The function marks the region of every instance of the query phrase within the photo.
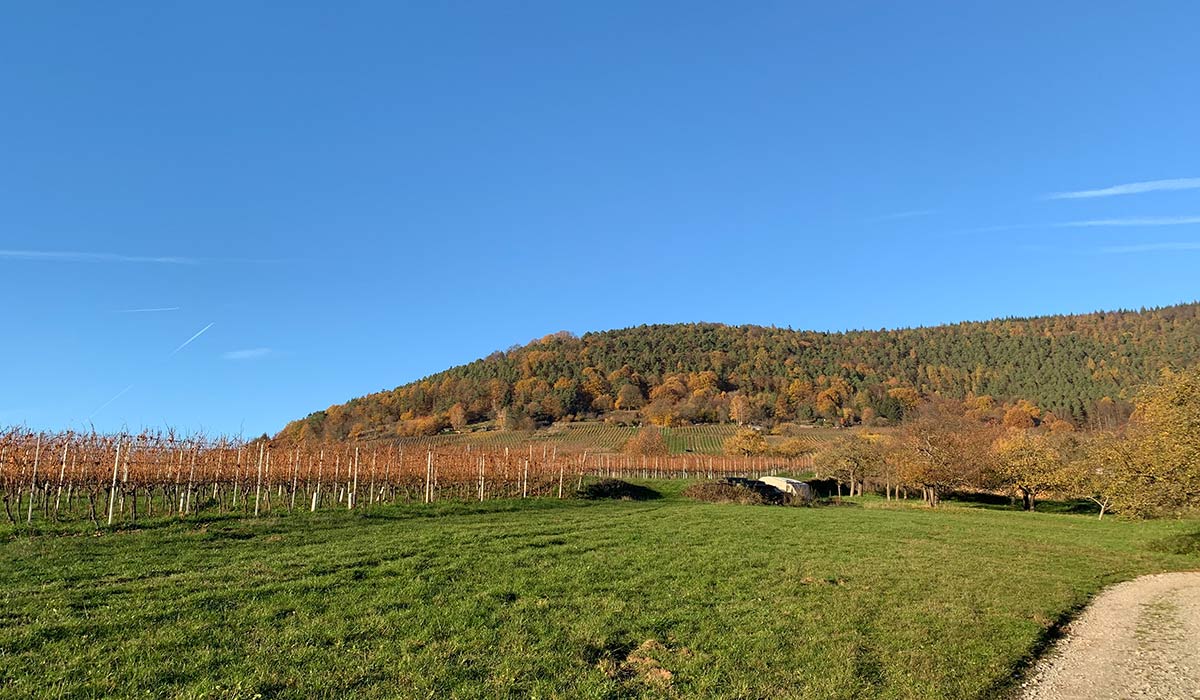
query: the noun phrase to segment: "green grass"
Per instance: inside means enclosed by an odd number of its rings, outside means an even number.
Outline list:
[[[519,501],[382,507],[362,513],[330,512],[253,520],[219,518],[197,523],[150,523],[141,529],[89,534],[82,530],[32,536],[9,531],[0,544],[0,688],[2,697],[360,697],[527,697],[550,698],[686,697],[987,697],[1005,691],[1014,670],[1034,654],[1052,626],[1106,584],[1147,572],[1200,567],[1200,522],[1135,522],[951,506],[936,512],[870,500],[859,506],[812,508],[721,506],[681,501],[676,482],[656,484],[668,497],[646,502]],[[623,660],[647,639],[662,643],[651,653],[672,676],[652,683]]]

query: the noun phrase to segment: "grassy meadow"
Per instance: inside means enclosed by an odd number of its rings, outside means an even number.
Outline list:
[[[33,534],[12,528],[0,533],[0,689],[2,697],[358,698],[889,697],[901,698],[989,697],[1006,693],[1014,675],[1044,643],[1056,624],[1106,584],[1144,573],[1200,567],[1200,521],[1097,522],[1086,516],[1020,512],[950,504],[936,511],[873,499],[838,507],[791,508],[698,504],[679,497],[684,482],[646,482],[665,497],[645,502],[519,501],[382,506],[362,511],[143,523],[136,529],[94,532],[82,527]]]

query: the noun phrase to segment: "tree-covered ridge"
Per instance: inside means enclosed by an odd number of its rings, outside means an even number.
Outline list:
[[[974,398],[982,411],[1024,400],[1035,405],[1038,414],[1082,424],[1110,421],[1121,414],[1135,389],[1153,379],[1165,367],[1184,368],[1200,363],[1200,302],[1155,309],[998,320],[909,329],[832,333],[704,323],[643,326],[574,336],[558,333],[397,388],[355,399],[287,425],[288,436],[333,438],[419,434],[490,420],[512,427],[633,410],[659,424],[737,421],[775,424],[824,420],[843,423],[895,421],[921,397]]]

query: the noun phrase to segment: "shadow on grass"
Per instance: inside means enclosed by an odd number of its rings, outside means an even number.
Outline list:
[[[1037,511],[1040,512],[1062,514],[1074,514],[1099,515],[1099,507],[1092,501],[1085,499],[1069,499],[1067,500],[1048,500],[1037,503]]]
[[[978,698],[1015,698],[1020,697],[1019,691],[1021,683],[1030,679],[1034,667],[1065,635],[1065,629],[1086,607],[1091,599],[1076,603],[1062,612],[1048,625],[1044,626],[1027,654],[1018,661],[1007,676],[998,678],[989,688],[980,694]]]
[[[116,522],[110,526],[102,522],[95,524],[86,519],[56,522],[52,521],[42,521],[27,525],[12,526],[0,529],[0,540],[10,540],[26,537],[91,536],[106,534],[127,534],[165,530],[173,528],[193,529],[213,524],[232,523],[250,519],[252,515],[241,513],[201,513],[184,517],[174,516],[157,516],[134,521]]]
[[[955,502],[961,504],[969,504],[992,509],[1005,510],[1020,510],[1020,506],[1009,495],[986,492],[962,491],[953,491],[946,494],[942,500]]]
[[[957,504],[991,510],[1010,511],[1020,512],[1024,510],[1020,500],[1007,495],[984,492],[952,492],[943,499]],[[1086,515],[1097,515],[1100,511],[1095,503],[1086,499],[1047,500],[1036,501],[1035,512],[1055,514]]]
[[[306,508],[266,512],[256,518],[252,513],[238,512],[229,513],[203,512],[186,516],[164,516],[114,523],[111,527],[103,523],[95,524],[86,519],[59,522],[45,521],[15,525],[0,526],[0,542],[39,537],[70,537],[118,535],[162,531],[206,531],[211,539],[249,539],[255,536],[272,534],[281,528],[286,529],[289,523],[306,522],[317,524],[346,524],[352,522],[389,522],[455,516],[523,511],[547,511],[584,505],[576,499],[524,498],[495,499],[484,502],[470,501],[447,501],[428,504],[408,502],[364,506],[361,510],[349,511],[343,507],[326,507],[312,513]]]
[[[1152,549],[1165,553],[1189,556],[1200,556],[1200,530],[1189,533],[1175,535],[1155,541],[1152,545]]]

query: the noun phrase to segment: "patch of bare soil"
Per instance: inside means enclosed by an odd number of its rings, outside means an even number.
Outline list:
[[[1179,699],[1200,698],[1200,571],[1146,576],[1105,589],[1086,609],[1081,616],[1066,627],[1064,637],[1049,655],[1033,668],[1018,697],[1028,700],[1102,700],[1112,698]]]
[[[691,651],[685,647],[672,649],[653,639],[648,639],[628,653],[623,660],[603,659],[600,663],[600,668],[608,677],[625,681],[636,680],[656,688],[664,690],[670,688],[675,674],[667,666],[675,660],[691,656]]]

